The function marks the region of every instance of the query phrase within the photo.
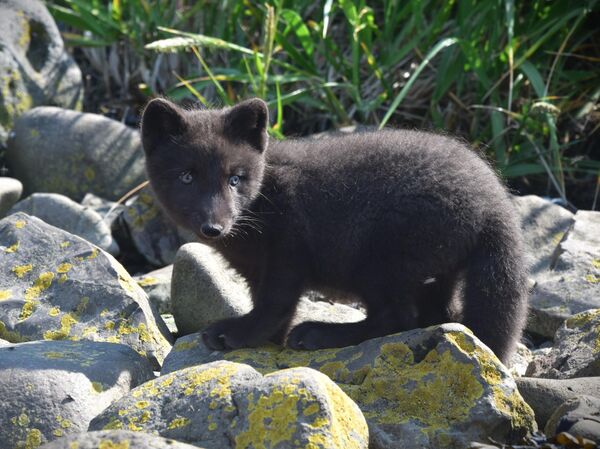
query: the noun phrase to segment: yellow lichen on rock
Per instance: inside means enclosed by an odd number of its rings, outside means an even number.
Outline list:
[[[31,264],[24,264],[26,265],[21,265],[13,267],[12,270],[15,275],[19,278],[22,278],[25,274],[29,272],[33,269],[33,265]]]
[[[10,290],[0,290],[0,301],[2,301],[10,299],[12,296],[12,291]]]
[[[128,440],[121,440],[120,442],[116,442],[109,440],[104,439],[100,441],[98,445],[98,449],[128,449],[130,448],[130,444]]]
[[[54,272],[44,272],[39,275],[38,279],[35,280],[32,286],[26,289],[24,297],[25,302],[19,316],[19,320],[22,321],[30,317],[36,309],[37,299],[41,296],[42,292],[46,290],[51,286],[54,276]]]

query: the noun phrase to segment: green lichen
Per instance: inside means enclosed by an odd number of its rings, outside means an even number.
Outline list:
[[[37,307],[37,300],[45,290],[47,290],[51,285],[55,274],[51,272],[44,272],[35,280],[32,286],[26,289],[24,297],[24,304],[18,319],[21,321],[25,320],[31,316]]]
[[[181,417],[177,417],[170,421],[167,427],[167,429],[171,430],[172,429],[176,429],[184,427],[189,425],[191,421],[189,418]]]
[[[16,266],[12,268],[12,272],[19,278],[23,277],[34,268],[32,264],[26,264],[24,265]]]

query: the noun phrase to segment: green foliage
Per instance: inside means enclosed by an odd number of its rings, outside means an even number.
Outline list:
[[[500,171],[507,177],[546,178],[556,194],[567,200],[567,184],[599,176],[600,162],[576,149],[598,129],[600,120],[593,112],[600,95],[598,63],[597,0],[571,2],[567,0],[519,2],[512,0],[463,0],[459,2],[435,0],[383,0],[378,2],[362,0],[269,0],[258,2],[244,0],[181,2],[154,1],[151,18],[143,0],[105,2],[76,0],[61,0],[65,7],[53,9],[54,16],[91,33],[103,43],[125,38],[137,51],[154,53],[173,52],[188,62],[166,94],[176,99],[193,96],[203,103],[231,104],[247,96],[261,96],[276,110],[275,132],[281,134],[284,126],[299,134],[354,123],[443,129],[484,147]],[[95,5],[102,18],[93,21],[82,4]],[[146,25],[135,29],[133,22]],[[114,4],[121,5],[117,15]]]

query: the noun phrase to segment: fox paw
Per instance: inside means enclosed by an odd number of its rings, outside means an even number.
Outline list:
[[[208,348],[215,350],[224,350],[237,349],[247,347],[255,347],[267,341],[263,336],[252,331],[244,317],[227,319],[214,323],[206,328],[202,333],[202,337],[205,344]]]

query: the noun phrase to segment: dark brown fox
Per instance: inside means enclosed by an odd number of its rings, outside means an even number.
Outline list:
[[[245,316],[220,321],[203,330],[204,341],[214,350],[260,345],[270,339],[284,339],[290,348],[311,349],[352,345],[369,338],[458,319],[466,325],[506,363],[520,336],[527,313],[526,267],[519,228],[507,191],[492,169],[466,145],[446,136],[417,131],[387,130],[329,137],[267,142],[268,109],[264,102],[255,98],[223,110],[185,110],[162,98],[149,102],[142,118],[142,135],[150,184],[163,207],[176,223],[194,232],[201,241],[217,249],[248,281],[255,309]],[[307,321],[287,332],[299,298],[306,289],[335,291],[363,301],[368,317],[362,322],[338,324]],[[459,305],[457,315],[450,315],[455,303]]]

